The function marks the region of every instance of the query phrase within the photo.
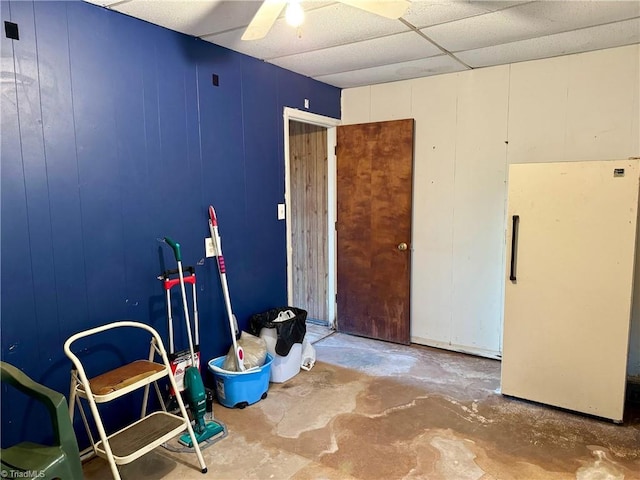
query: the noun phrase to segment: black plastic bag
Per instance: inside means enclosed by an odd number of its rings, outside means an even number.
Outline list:
[[[268,311],[252,315],[249,322],[249,332],[258,337],[262,328],[275,328],[277,332],[277,340],[275,350],[278,355],[286,357],[294,343],[302,343],[306,332],[306,325],[307,311],[293,307],[281,307],[268,310]],[[286,312],[288,310],[294,313],[294,317],[283,321],[275,321],[282,312]]]

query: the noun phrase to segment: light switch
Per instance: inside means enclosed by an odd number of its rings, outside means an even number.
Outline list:
[[[278,205],[278,220],[284,220],[285,218],[285,204],[281,203],[279,204]]]

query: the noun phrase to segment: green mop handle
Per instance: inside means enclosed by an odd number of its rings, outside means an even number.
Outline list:
[[[197,367],[195,352],[191,332],[191,328],[186,296],[185,285],[181,261],[181,255],[180,244],[174,241],[168,237],[164,237],[164,241],[173,249],[174,255],[177,262],[182,299],[183,306],[186,324],[191,355],[193,363],[193,367]]]
[[[168,237],[164,237],[164,241],[171,247],[174,253],[175,258],[177,262],[181,262],[181,251],[180,244],[174,241]]]

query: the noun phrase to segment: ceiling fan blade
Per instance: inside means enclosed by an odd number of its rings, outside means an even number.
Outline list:
[[[287,3],[286,1],[276,0],[264,0],[264,1],[254,16],[241,38],[243,40],[257,40],[263,38],[270,30]]]
[[[398,19],[404,14],[410,5],[410,1],[404,0],[338,0],[342,3],[391,19]]]

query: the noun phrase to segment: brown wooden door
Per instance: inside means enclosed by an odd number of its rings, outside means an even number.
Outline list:
[[[337,329],[342,332],[404,344],[410,343],[410,257],[414,120],[402,120],[343,126],[337,128]]]

